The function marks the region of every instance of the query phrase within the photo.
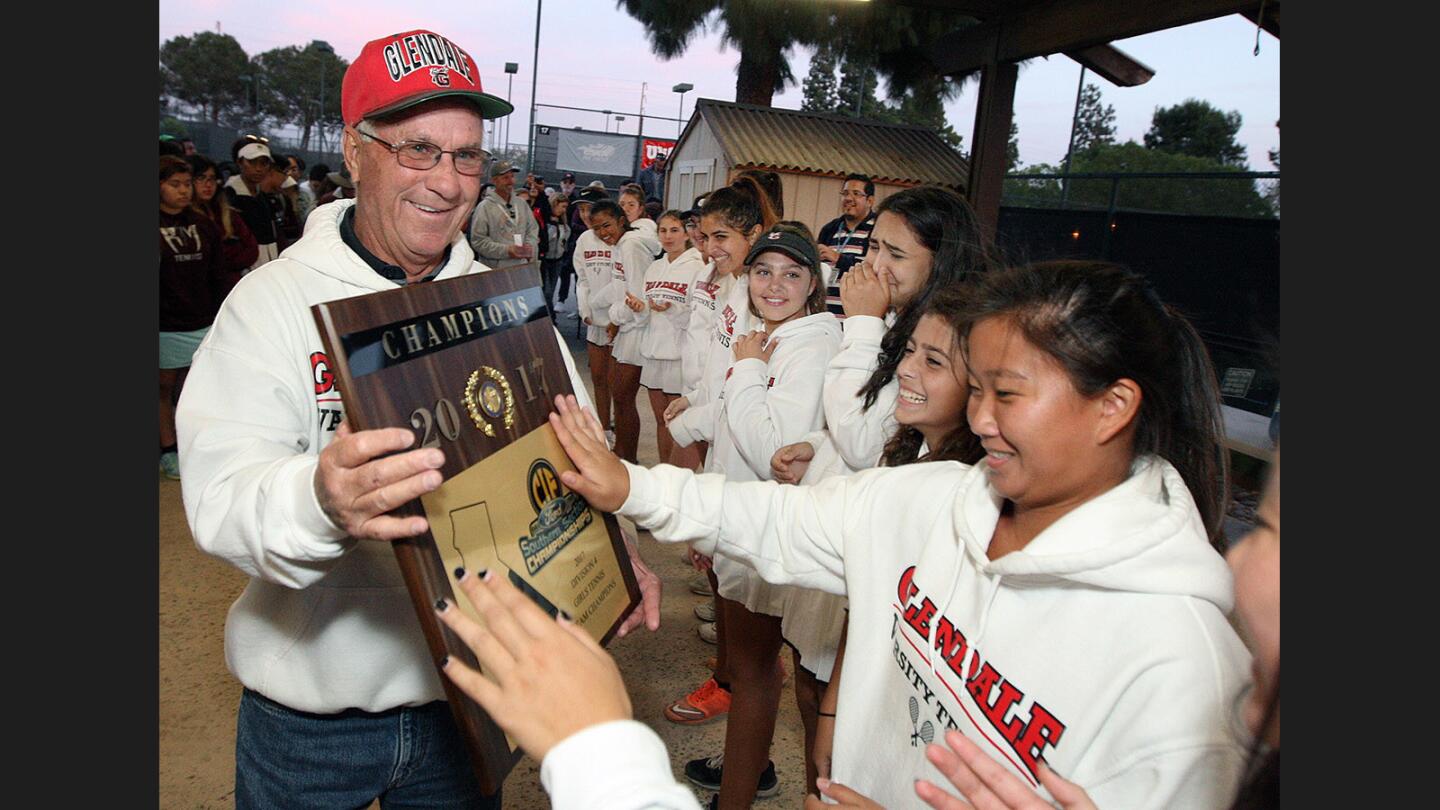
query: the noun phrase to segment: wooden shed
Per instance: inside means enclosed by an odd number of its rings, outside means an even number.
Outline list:
[[[877,203],[897,190],[923,184],[938,184],[965,193],[969,164],[931,129],[821,113],[756,106],[701,98],[670,156],[666,188],[666,207],[688,209],[696,196],[729,183],[737,172],[750,167],[776,171],[783,180],[785,218],[803,222],[815,230],[840,214],[840,192],[846,175],[855,171],[874,178]]]

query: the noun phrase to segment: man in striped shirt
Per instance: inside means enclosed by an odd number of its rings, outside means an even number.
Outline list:
[[[832,268],[827,284],[827,309],[839,317],[843,317],[839,296],[839,279],[856,263],[862,260],[867,253],[870,236],[875,220],[873,209],[874,197],[874,183],[867,175],[852,173],[847,176],[841,191],[842,215],[822,226],[818,237],[819,257]]]

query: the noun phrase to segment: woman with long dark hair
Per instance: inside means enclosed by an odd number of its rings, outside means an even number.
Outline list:
[[[887,439],[896,432],[892,415],[898,390],[894,376],[907,342],[924,308],[935,292],[993,267],[993,251],[968,203],[955,192],[940,187],[924,186],[899,191],[880,202],[867,256],[841,279],[840,288],[846,316],[841,352],[832,360],[824,383],[827,427],[848,465],[857,471],[877,465]]]
[[[220,229],[192,205],[194,190],[191,165],[182,158],[163,154],[159,159],[159,462],[162,473],[172,479],[180,479],[174,409],[195,351],[208,332],[221,303],[239,277],[239,271],[229,272],[223,260]]]
[[[220,230],[222,237],[221,244],[224,264],[227,271],[242,272],[252,266],[258,256],[258,247],[255,238],[238,210],[230,204],[228,195],[219,192],[221,182],[218,177],[216,165],[208,158],[197,153],[187,158],[192,169],[194,189],[192,207],[209,218]]]

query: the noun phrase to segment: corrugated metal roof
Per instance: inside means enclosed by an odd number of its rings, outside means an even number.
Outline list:
[[[843,176],[854,171],[870,175],[875,181],[908,184],[932,183],[965,188],[968,182],[969,164],[931,129],[819,113],[753,106],[702,98],[695,109],[707,122],[734,165],[763,167],[779,171],[800,171]]]

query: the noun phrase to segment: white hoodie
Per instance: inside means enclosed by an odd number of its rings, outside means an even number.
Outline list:
[[[709,351],[718,307],[717,300],[723,301],[734,279],[732,275],[713,279],[714,263],[706,260],[689,289],[687,305],[690,315],[683,344],[682,357],[682,393],[689,401],[694,402],[700,385]]]
[[[821,312],[783,323],[766,339],[766,345],[777,344],[768,363],[756,357],[733,361],[726,374],[719,405],[713,445],[707,457],[706,472],[723,472],[730,481],[771,479],[770,459],[779,448],[799,440],[825,423],[819,397],[827,362],[839,349],[840,325],[831,313]],[[755,327],[764,326],[757,317]]]
[[[587,328],[586,340],[590,343],[606,347],[611,341],[605,328],[610,324],[609,314],[610,306],[613,302],[612,278],[614,271],[614,249],[605,243],[591,230],[587,230],[578,237],[572,260],[576,275],[577,312],[582,324],[587,316],[591,322]]]
[[[252,579],[229,611],[225,633],[226,665],[242,684],[292,709],[330,714],[353,707],[372,712],[444,699],[444,692],[390,544],[347,538],[321,510],[312,485],[319,452],[331,442],[345,412],[310,308],[312,304],[398,288],[343,244],[337,224],[354,202],[346,198],[315,209],[302,238],[273,261],[246,276],[227,297],[209,333],[197,351],[176,414],[184,505],[197,546],[248,573]],[[442,280],[489,269],[475,261],[466,239],[460,234],[451,244],[449,259],[436,278]],[[555,335],[577,398],[590,399],[559,333]]]
[[[707,271],[698,250],[692,247],[680,253],[673,262],[665,254],[653,261],[644,273],[644,298],[649,302],[669,302],[670,307],[662,312],[651,311],[641,349],[644,358],[659,360],[680,360],[685,350],[686,331],[691,317],[691,287],[699,274]]]
[[[1163,459],[1139,458],[1127,480],[1062,517],[1023,549],[991,562],[986,556],[1003,500],[989,487],[985,469],[947,461],[868,470],[810,487],[781,486],[772,482],[735,483],[665,465],[648,470],[629,464],[631,495],[619,511],[664,541],[690,541],[699,553],[745,558],[768,580],[848,594],[850,606],[846,668],[839,698],[832,776],[886,806],[914,806],[913,779],[938,777],[924,757],[924,745],[955,727],[1032,787],[1037,757],[1085,789],[1100,808],[1217,808],[1232,798],[1246,754],[1232,710],[1248,681],[1249,656],[1226,619],[1234,594],[1228,567],[1206,541],[1201,518],[1178,472]]]
[[[645,295],[645,276],[647,268],[656,259],[650,248],[650,243],[642,230],[627,229],[614,247],[611,280],[612,287],[608,317],[610,323],[618,325],[617,344],[622,342],[620,336],[627,336],[623,342],[633,351],[626,351],[624,361],[638,365],[640,335],[648,320],[649,308],[644,306],[638,311],[631,310],[626,303],[627,294],[644,301]],[[651,222],[647,218],[639,222]]]
[[[885,443],[896,431],[898,426],[894,418],[895,404],[898,397],[898,381],[894,378],[877,392],[876,400],[869,409],[864,408],[864,397],[857,393],[868,381],[878,365],[882,338],[895,319],[895,312],[889,312],[884,319],[868,316],[854,316],[843,319],[844,335],[840,351],[831,361],[825,377],[824,400],[827,427],[846,464],[853,469],[868,469],[878,465]]]
[[[709,340],[701,362],[702,370],[695,392],[686,395],[690,406],[666,424],[679,447],[686,447],[698,441],[712,441],[717,423],[717,410],[727,374],[734,360],[733,341],[736,336],[751,331],[754,318],[749,308],[748,275],[726,276],[717,292],[717,310]]]

